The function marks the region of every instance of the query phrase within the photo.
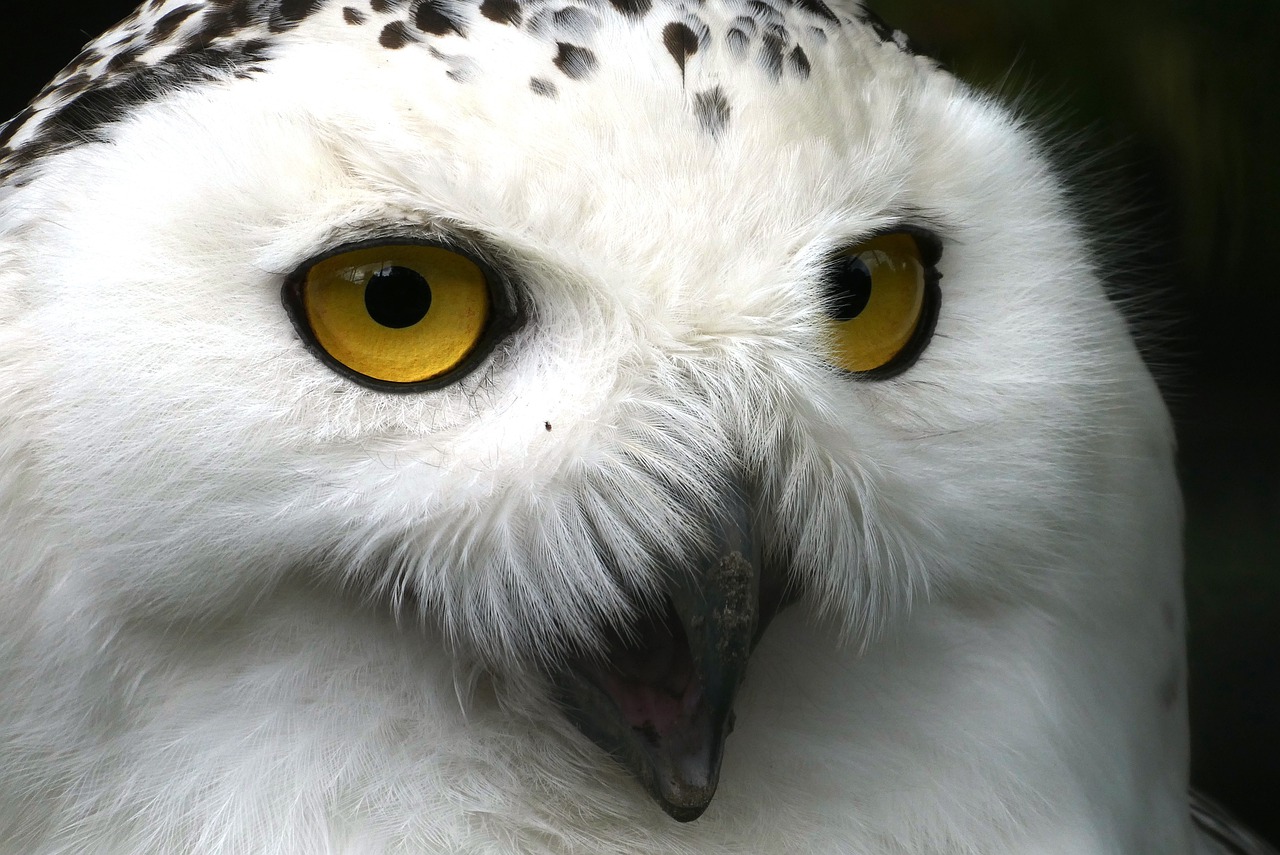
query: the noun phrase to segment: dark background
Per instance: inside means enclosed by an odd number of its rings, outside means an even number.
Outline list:
[[[1280,840],[1280,570],[1280,417],[1277,413],[1280,354],[1280,165],[1280,1],[1253,0],[874,0],[872,7],[963,78],[1014,103],[1041,125],[1078,197],[1108,214],[1096,235],[1115,252],[1115,290],[1147,306],[1150,353],[1177,421],[1186,504],[1194,781],[1274,840]],[[131,0],[55,3],[2,0],[0,51],[0,121],[15,113],[83,44],[133,9]]]

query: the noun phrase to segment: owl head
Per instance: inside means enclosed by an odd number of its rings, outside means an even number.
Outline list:
[[[215,625],[283,587],[299,585],[399,615],[406,631],[436,630],[456,661],[519,685],[623,760],[676,819],[699,816],[713,794],[737,689],[772,617],[787,606],[865,646],[930,598],[1060,598],[1082,582],[1060,568],[1088,566],[1116,522],[1095,502],[1140,443],[1168,443],[1161,406],[1039,147],[1015,118],[947,73],[858,5],[810,0],[543,0],[183,3],[156,0],[88,48],[0,137],[0,493],[16,625],[41,625],[51,604],[108,637],[126,625]]]

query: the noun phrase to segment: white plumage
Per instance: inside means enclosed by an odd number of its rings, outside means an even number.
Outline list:
[[[810,0],[390,2],[153,2],[97,43],[0,136],[0,774],[0,853],[562,853],[1189,854],[1179,508],[1169,421],[1056,181],[1029,134],[1000,107],[965,87],[859,8]],[[488,328],[460,364],[406,390],[345,373],[319,331],[314,261],[357,248],[444,244],[486,274]],[[925,317],[890,374],[847,372],[830,303],[845,249],[894,232],[940,252],[933,338]],[[704,613],[685,614],[688,592],[735,593],[706,580],[721,538],[790,598],[752,653],[715,792],[682,802],[644,772],[671,761],[696,778],[718,742],[682,718],[746,643],[718,623],[709,632],[729,652],[707,658],[696,649]],[[609,758],[594,715],[634,728],[650,760]],[[584,712],[574,674],[617,703],[611,713]],[[753,628],[786,602],[775,590],[751,601]],[[694,640],[654,651],[667,630]],[[446,304],[433,267],[430,311]]]

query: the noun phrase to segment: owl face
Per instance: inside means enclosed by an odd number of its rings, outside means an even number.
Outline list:
[[[655,684],[678,669],[634,651],[674,647],[683,667],[724,683],[715,732],[688,751],[718,750],[746,655],[786,602],[863,643],[904,615],[912,600],[954,591],[1054,589],[1035,569],[1085,545],[1096,522],[1078,500],[1106,438],[1099,412],[1137,423],[1159,407],[1035,148],[1013,122],[855,7],[812,3],[484,3],[234,4],[231,11],[162,4],[97,44],[68,77],[7,132],[0,214],[0,313],[4,326],[4,442],[23,462],[21,495],[36,508],[32,552],[62,556],[41,567],[106,620],[211,621],[292,580],[412,612],[440,627],[456,655],[500,674],[546,673],[550,694],[589,732],[591,698],[636,699],[602,685],[620,674]],[[745,589],[742,626],[699,636],[701,627]],[[642,777],[672,756],[635,760]],[[728,654],[699,652],[728,637]]]

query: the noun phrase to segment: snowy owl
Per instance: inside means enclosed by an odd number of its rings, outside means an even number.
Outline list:
[[[1009,855],[1175,855],[1209,851],[1211,818],[1188,807],[1179,499],[1168,417],[1054,175],[1027,129],[1001,107],[959,82],[859,5],[818,0],[152,0],[89,47],[0,134],[0,853],[371,855],[375,853]]]

